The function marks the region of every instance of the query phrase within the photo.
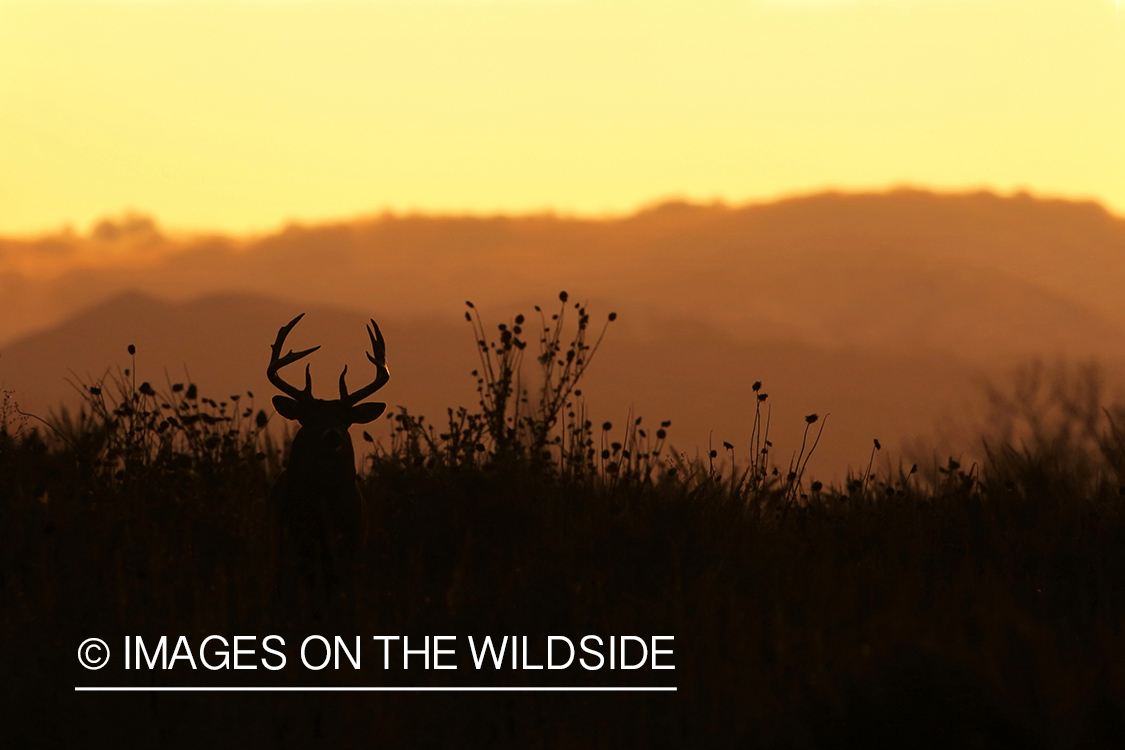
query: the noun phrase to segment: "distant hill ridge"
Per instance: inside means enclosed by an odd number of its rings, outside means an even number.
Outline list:
[[[1125,294],[1125,222],[1095,204],[982,193],[951,195],[896,190],[886,194],[824,194],[744,207],[666,203],[623,217],[600,220],[554,216],[476,217],[384,216],[310,226],[293,225],[262,238],[170,237],[142,218],[101,228],[95,237],[62,235],[36,240],[0,240],[0,388],[13,390],[22,406],[43,413],[76,396],[65,381],[69,372],[96,377],[112,366],[130,364],[124,347],[136,344],[138,376],[157,385],[190,377],[215,399],[251,389],[259,407],[269,409],[264,367],[276,329],[299,311],[309,313],[292,336],[294,346],[324,345],[311,360],[317,393],[330,396],[343,363],[356,383],[366,371],[364,320],[376,316],[387,337],[392,379],[379,397],[440,421],[446,407],[475,404],[473,339],[462,316],[466,298],[476,302],[491,326],[538,303],[550,311],[561,288],[589,305],[596,319],[618,312],[586,385],[591,414],[620,426],[631,408],[650,422],[671,418],[673,443],[689,454],[727,439],[743,452],[754,405],[748,383],[761,379],[769,393],[779,462],[799,445],[807,413],[831,414],[813,469],[827,478],[864,463],[877,436],[888,449],[918,434],[929,434],[941,415],[972,397],[975,377],[993,377],[1030,356],[1101,359],[1125,383]]]
[[[744,207],[667,202],[624,217],[601,220],[553,216],[487,217],[385,216],[305,227],[294,224],[268,236],[247,240],[217,236],[177,239],[162,236],[152,222],[126,216],[122,228],[101,226],[93,238],[63,235],[38,240],[0,241],[0,344],[131,288],[179,301],[223,290],[361,308],[374,306],[406,315],[440,314],[457,309],[465,298],[501,306],[550,298],[561,288],[631,313],[634,320],[695,319],[718,327],[739,340],[803,341],[821,346],[858,346],[896,351],[942,350],[975,360],[1036,351],[1079,354],[1122,349],[1125,326],[1125,222],[1093,203],[976,193],[953,195],[903,190],[879,194],[827,193]]]

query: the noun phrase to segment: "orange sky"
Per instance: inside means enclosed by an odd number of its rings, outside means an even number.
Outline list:
[[[1125,8],[1111,0],[597,0],[233,0],[226,2],[159,0],[0,0],[0,234],[39,232],[70,224],[84,231],[97,217],[130,209],[150,212],[170,227],[260,232],[290,220],[317,221],[385,210],[622,212],[667,196],[738,202],[824,188],[880,188],[906,183],[948,190],[978,187],[1097,199],[1125,214]]]

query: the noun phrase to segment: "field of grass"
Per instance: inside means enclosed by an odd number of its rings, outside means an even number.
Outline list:
[[[1125,742],[1125,540],[1122,409],[1059,400],[1060,421],[1015,420],[988,437],[986,459],[967,468],[955,462],[885,475],[865,465],[842,487],[823,487],[804,471],[825,420],[809,415],[806,443],[775,464],[764,389],[747,427],[750,449],[723,446],[701,461],[689,461],[666,448],[672,426],[630,417],[625,424],[596,422],[583,412],[580,379],[602,341],[585,310],[563,299],[560,311],[511,320],[491,339],[471,305],[467,315],[480,342],[479,403],[435,424],[400,412],[391,444],[372,444],[358,480],[372,514],[353,583],[323,609],[277,596],[290,582],[278,579],[269,497],[287,448],[248,394],[212,402],[188,383],[159,392],[127,370],[109,382],[80,384],[87,396],[83,412],[50,418],[50,428],[22,415],[9,393],[0,440],[0,635],[3,747],[122,746],[346,747],[363,745],[541,747],[1123,747]],[[127,636],[269,635],[349,635],[524,635],[541,644],[550,635],[675,635],[674,671],[382,671],[298,672],[84,671],[75,662],[75,648],[90,635],[118,645]],[[263,693],[74,693],[74,685],[247,685],[676,685],[676,693]]]

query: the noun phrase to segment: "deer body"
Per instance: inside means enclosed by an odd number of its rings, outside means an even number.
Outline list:
[[[278,372],[281,368],[315,351],[318,347],[295,353],[280,354],[286,337],[303,314],[279,330],[266,376],[284,394],[273,397],[273,405],[280,415],[301,424],[292,441],[288,462],[271,495],[276,520],[279,585],[312,591],[330,599],[342,585],[346,585],[363,545],[366,527],[363,500],[356,483],[355,458],[349,431],[350,425],[366,423],[378,418],[386,410],[386,403],[359,403],[387,383],[389,375],[385,359],[385,343],[373,319],[368,329],[373,351],[367,357],[378,368],[374,382],[350,394],[345,383],[347,367],[339,378],[340,399],[326,400],[313,398],[310,371],[306,365],[305,389],[299,390],[282,379]]]

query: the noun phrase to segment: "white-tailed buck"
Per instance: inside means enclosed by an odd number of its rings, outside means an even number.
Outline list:
[[[305,314],[301,314],[278,330],[266,376],[284,394],[273,397],[273,405],[280,415],[301,424],[293,439],[287,465],[271,495],[277,520],[279,585],[306,587],[330,597],[342,581],[349,579],[363,541],[366,527],[363,500],[357,485],[354,451],[348,427],[370,422],[384,414],[386,403],[360,403],[389,381],[384,340],[374,319],[367,328],[373,351],[366,356],[376,368],[374,381],[350,394],[345,381],[347,366],[339,377],[339,399],[327,400],[313,398],[311,373],[306,363],[304,390],[299,389],[282,379],[278,370],[316,351],[319,347],[281,354],[286,337]]]

